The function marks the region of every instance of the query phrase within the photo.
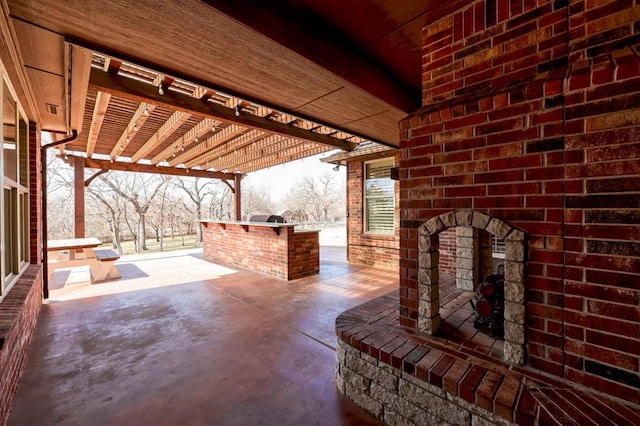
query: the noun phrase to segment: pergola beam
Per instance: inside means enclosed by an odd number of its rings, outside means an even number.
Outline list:
[[[105,93],[99,91],[97,94],[95,103],[87,142],[86,155],[90,158],[93,154],[98,137],[100,133],[111,97],[111,94]]]
[[[112,162],[108,160],[104,160],[84,158],[84,167],[87,168],[130,172],[160,174],[176,176],[197,177],[224,180],[234,180],[236,174],[230,173],[214,172],[210,171],[158,166],[134,163],[116,162]]]
[[[130,121],[112,150],[109,156],[113,161],[127,146],[141,127],[146,121],[148,117],[155,108],[155,105],[144,102],[141,102],[138,108],[132,117]]]
[[[186,121],[191,117],[191,114],[178,111],[170,116],[167,120],[138,150],[138,151],[131,156],[131,162],[137,162],[159,145]]]
[[[318,133],[241,111],[211,102],[204,101],[179,93],[169,90],[164,90],[164,95],[158,94],[158,88],[146,83],[129,78],[110,74],[94,68],[91,72],[89,84],[91,88],[138,102],[148,102],[171,109],[232,123],[262,131],[281,134],[296,138],[319,143],[348,151],[355,149],[357,144],[341,139]]]

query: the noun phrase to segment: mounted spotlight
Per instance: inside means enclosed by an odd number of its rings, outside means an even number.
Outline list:
[[[333,171],[338,172],[340,167],[340,164],[336,164],[336,166],[332,168]]]
[[[158,86],[158,91],[159,95],[163,96],[165,92],[163,87],[161,82]]]

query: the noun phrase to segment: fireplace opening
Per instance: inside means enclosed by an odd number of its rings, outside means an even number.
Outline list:
[[[419,251],[418,288],[418,330],[452,340],[511,363],[524,364],[524,320],[525,295],[524,272],[525,234],[502,220],[480,212],[463,210],[443,214],[430,219],[419,228],[418,235]]]
[[[504,316],[504,269],[505,241],[486,231],[467,226],[456,226],[439,233],[438,267],[440,279],[441,307],[442,324],[439,331],[440,335],[451,340],[464,341],[467,346],[472,345],[477,349],[498,358],[503,358]]]

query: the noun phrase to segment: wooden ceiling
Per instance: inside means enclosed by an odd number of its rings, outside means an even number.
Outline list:
[[[369,140],[393,147],[398,145],[398,121],[420,105],[421,28],[428,20],[435,19],[466,2],[458,0],[447,2],[409,0],[325,1],[295,0],[267,2],[207,0],[122,0],[110,2],[99,0],[14,0],[1,5],[11,19],[35,106],[29,116],[51,132],[67,133],[78,129],[79,137],[65,148],[98,160],[157,166],[245,173],[338,148],[348,151]]]

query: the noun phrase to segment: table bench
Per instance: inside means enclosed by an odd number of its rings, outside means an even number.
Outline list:
[[[98,238],[75,238],[77,239],[54,240],[49,240],[47,245],[48,257],[48,277],[50,280],[55,269],[79,266],[90,266],[91,282],[120,278],[120,274],[113,263],[120,258],[114,251],[108,249],[100,250],[95,249],[103,243]]]
[[[120,274],[115,265],[115,263],[120,257],[117,253],[109,249],[93,250],[96,261],[90,265],[91,273],[93,282],[97,282],[106,280],[120,278]]]

